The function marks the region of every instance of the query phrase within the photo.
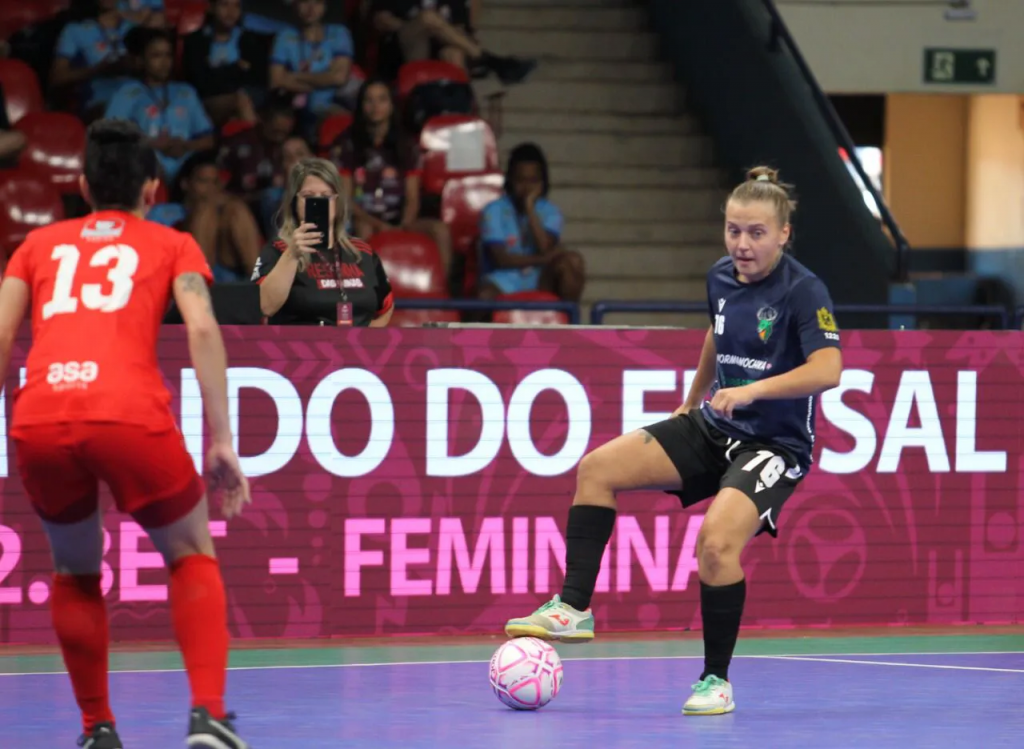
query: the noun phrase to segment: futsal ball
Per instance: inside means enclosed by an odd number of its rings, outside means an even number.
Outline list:
[[[501,645],[491,658],[489,672],[490,683],[495,694],[502,703],[515,710],[536,710],[548,704],[558,693],[562,685],[563,669],[560,657],[550,644],[537,638],[528,637],[512,639]]]

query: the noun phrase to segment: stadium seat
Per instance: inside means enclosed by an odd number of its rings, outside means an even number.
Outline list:
[[[50,184],[40,180],[33,174],[18,170],[6,173],[0,183],[0,252],[5,261],[21,243],[29,232],[64,218],[64,210],[59,192]]]
[[[374,235],[369,243],[382,260],[390,282],[396,296],[421,298],[426,297],[443,298],[447,296],[445,273],[437,246],[430,237],[417,233],[402,231],[388,231]]]
[[[390,321],[391,327],[420,327],[429,323],[456,323],[460,322],[459,312],[452,310],[420,310],[396,309]]]
[[[486,206],[503,195],[504,175],[497,173],[452,178],[446,182],[442,195],[441,208],[442,221],[449,227],[452,239],[453,256],[462,259],[462,293],[466,296],[474,296],[479,270],[479,258],[478,251],[480,214]]]
[[[244,120],[232,119],[225,123],[221,129],[221,138],[228,138],[255,127],[254,123],[248,122]]]
[[[427,195],[442,195],[446,182],[452,177],[493,172],[499,170],[499,157],[496,139],[489,125],[481,118],[469,115],[440,115],[427,121],[420,136],[420,147],[422,154],[422,166],[421,189]]]
[[[2,86],[6,108],[7,116],[12,125],[15,124],[30,112],[40,112],[44,110],[44,102],[42,92],[36,74],[32,68],[22,61],[15,59],[0,59],[0,86]]]
[[[179,38],[198,30],[204,25],[209,8],[207,0],[186,0],[186,2],[180,4],[177,18],[174,24],[177,29],[177,34]]]
[[[78,178],[81,173],[85,144],[85,128],[78,118],[70,114],[55,112],[35,112],[24,116],[15,127],[26,135],[28,143],[21,156],[20,168],[46,180],[64,194],[78,192]]]
[[[417,86],[427,83],[444,81],[449,82],[469,84],[470,80],[466,71],[460,67],[446,62],[431,60],[423,60],[404,64],[399,71],[398,78],[398,96],[400,100],[405,100]]]
[[[337,114],[325,118],[320,127],[318,137],[318,150],[321,156],[326,157],[332,144],[339,135],[349,128],[353,121],[353,116],[348,114]]]
[[[569,324],[569,318],[566,313],[554,310],[502,310],[493,312],[492,322],[500,324],[535,325],[564,325]],[[556,302],[560,301],[558,297],[548,292],[540,291],[532,291],[498,296],[498,301],[521,301],[538,302],[549,301]]]
[[[0,39],[6,39],[22,29],[36,23],[47,20],[69,6],[71,0],[3,0],[0,4]]]

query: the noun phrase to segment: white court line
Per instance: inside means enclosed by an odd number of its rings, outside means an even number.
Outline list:
[[[829,663],[866,665],[931,669],[945,670],[1011,673],[1024,674],[1024,669],[953,665],[943,664],[927,664],[884,661],[860,660],[833,658],[824,658],[805,656],[755,656],[762,659],[774,659],[786,661],[795,661]],[[948,654],[951,655],[966,655],[960,653]]]
[[[432,665],[487,664],[487,660],[462,659],[464,660],[410,661],[372,663],[314,664],[247,666],[230,666],[228,671],[246,671],[313,670],[355,668],[394,667]],[[949,656],[974,655],[1024,655],[1024,651],[959,651],[953,652],[895,653],[846,653],[811,655],[806,654],[750,655],[738,655],[736,659],[783,659],[828,662],[829,656],[884,657],[908,657],[928,655]],[[702,659],[703,655],[681,655],[677,656],[627,656],[563,657],[563,661],[592,661],[596,662],[615,661],[682,660]],[[1007,671],[1024,674],[1024,669],[995,669],[989,668],[895,663],[833,659],[840,663],[849,663],[934,668],[998,671]],[[110,674],[151,674],[184,673],[184,668],[169,669],[111,669]],[[28,676],[66,675],[66,671],[42,671],[38,672],[0,672],[0,678]]]

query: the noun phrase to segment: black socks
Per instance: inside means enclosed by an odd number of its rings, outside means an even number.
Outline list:
[[[724,586],[710,586],[701,581],[700,586],[701,607],[705,656],[705,667],[700,679],[713,675],[728,681],[728,671],[738,636],[745,602],[746,584],[745,579],[733,584]]]
[[[588,505],[573,505],[569,512],[566,536],[566,573],[560,600],[582,612],[589,607],[596,583],[605,549],[612,533],[617,513],[615,509]]]

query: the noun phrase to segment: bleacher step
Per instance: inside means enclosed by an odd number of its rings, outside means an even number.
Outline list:
[[[551,163],[600,166],[663,167],[705,167],[714,164],[713,144],[710,138],[697,135],[686,136],[652,135],[639,137],[594,133],[536,133],[506,130],[499,141],[499,148],[504,156],[517,144],[532,141],[541,146]]]

